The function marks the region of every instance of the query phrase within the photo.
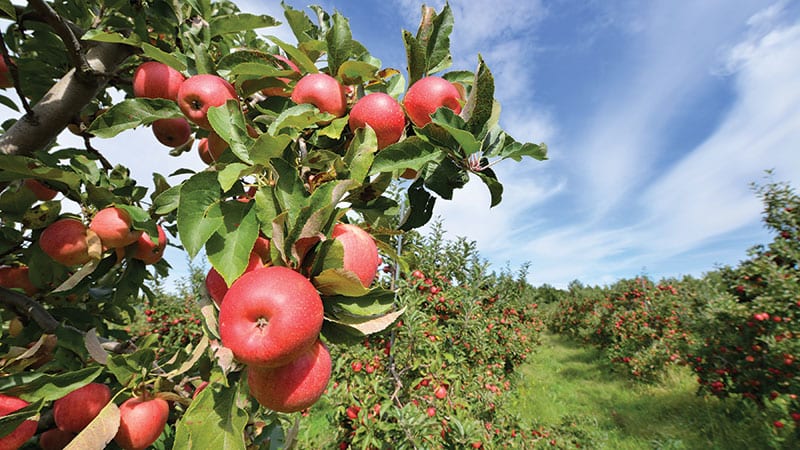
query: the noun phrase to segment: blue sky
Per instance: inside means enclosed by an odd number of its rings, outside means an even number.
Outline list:
[[[474,69],[480,52],[496,77],[496,96],[503,107],[501,123],[517,140],[548,143],[551,160],[502,163],[496,169],[505,189],[503,204],[489,210],[489,195],[480,181],[471,183],[450,202],[439,201],[436,209],[451,237],[462,236],[477,241],[481,254],[497,268],[531,262],[530,283],[563,287],[576,278],[587,284],[605,284],[642,273],[657,278],[687,274],[699,275],[721,264],[737,264],[750,246],[770,240],[760,221],[761,205],[748,185],[763,179],[765,169],[775,169],[775,179],[800,186],[800,4],[790,1],[702,1],[452,0],[456,26],[452,36],[453,69]],[[416,30],[421,3],[409,0],[361,1],[317,1],[328,11],[337,10],[349,18],[353,35],[387,66],[406,70],[401,29]],[[155,164],[163,174],[178,166],[201,168],[195,154],[171,159],[146,129],[127,133],[116,143],[97,141],[110,159],[133,167],[136,178],[146,183]],[[242,11],[266,13],[284,19],[278,2],[237,1]],[[263,29],[263,33],[291,39],[287,27]],[[168,256],[180,275],[183,256],[175,252]],[[309,2],[286,0],[295,9],[304,9]],[[153,152],[144,166],[141,150],[144,146]],[[438,9],[445,3],[437,0],[427,2]]]

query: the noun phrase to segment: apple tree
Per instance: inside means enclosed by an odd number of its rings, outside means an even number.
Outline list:
[[[19,112],[19,118],[4,123],[0,144],[0,303],[4,327],[0,351],[0,443],[11,448],[59,439],[78,449],[106,447],[240,448],[279,445],[292,437],[284,432],[285,414],[304,410],[323,395],[331,374],[330,346],[346,346],[387,328],[405,312],[393,288],[375,279],[382,256],[403,265],[392,244],[397,237],[430,221],[437,199],[449,199],[474,176],[488,187],[492,207],[501,201],[503,188],[492,167],[501,160],[546,159],[545,146],[518,142],[501,129],[492,73],[479,56],[475,71],[452,71],[449,46],[454,16],[447,5],[439,12],[423,6],[419,30],[400,35],[407,54],[407,71],[386,67],[352,36],[347,18],[311,6],[312,16],[283,4],[284,18],[296,40],[288,43],[263,31],[280,23],[273,17],[242,12],[231,1],[168,1],[30,0],[24,7],[0,0],[0,14],[11,23],[1,34],[0,103]],[[193,259],[202,254],[211,265],[199,303],[203,335],[164,351],[157,336],[132,333],[129,325],[161,300],[149,281],[166,277],[171,265],[162,258],[166,245],[178,247]],[[163,174],[153,167],[152,186],[143,185],[101,151],[136,127],[148,127],[175,158],[202,158],[208,168]],[[90,412],[89,403],[103,406],[72,428],[60,425],[57,402],[70,402],[73,414]],[[81,148],[58,145],[58,137],[67,128],[84,140]]]

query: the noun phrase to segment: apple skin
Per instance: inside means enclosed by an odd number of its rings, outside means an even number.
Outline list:
[[[55,261],[63,265],[68,266],[81,265],[87,263],[91,258],[88,252],[87,232],[87,228],[80,220],[69,218],[64,218],[50,224],[42,233],[39,238],[39,244],[42,250]]]
[[[340,242],[344,248],[344,255],[343,268],[356,274],[364,287],[369,287],[372,283],[377,273],[378,268],[380,264],[380,260],[377,247],[372,236],[361,228],[355,225],[339,223],[335,225],[332,233],[332,237]]]
[[[4,89],[14,87],[13,80],[11,75],[10,70],[3,57],[0,55],[0,89]]]
[[[29,439],[34,436],[36,431],[38,422],[33,420],[26,420],[6,436],[0,438],[0,449],[16,449],[20,447]],[[18,410],[28,406],[28,402],[16,397],[2,394],[0,394],[0,417],[3,417]]]
[[[124,247],[137,241],[142,234],[142,230],[134,230],[131,226],[132,222],[130,217],[127,212],[122,209],[114,207],[110,207],[99,210],[90,223],[89,228],[96,233],[105,247],[110,248],[115,248]]]
[[[174,148],[185,144],[191,137],[191,127],[186,119],[179,117],[180,118],[160,119],[152,123],[152,131],[157,140],[165,146]]]
[[[133,91],[135,97],[144,98],[161,98],[176,101],[179,89],[185,78],[180,72],[165,64],[154,61],[149,61],[138,66],[134,73],[133,80]]]
[[[119,429],[114,439],[119,446],[125,450],[144,450],[157,440],[164,430],[169,414],[169,405],[167,401],[158,397],[146,398],[134,397],[127,400],[120,405],[120,424]]]
[[[279,367],[267,368],[248,366],[247,371],[248,383],[251,395],[263,406],[274,411],[288,413],[300,411],[309,407],[319,400],[326,388],[331,376],[332,363],[328,348],[318,339],[312,346],[288,364]]]
[[[413,123],[418,127],[422,127],[431,122],[430,115],[434,113],[439,107],[445,106],[451,109],[457,114],[461,112],[461,96],[457,88],[450,82],[442,78],[434,76],[430,76],[421,79],[416,82],[409,88],[404,97],[403,102],[406,112]]]
[[[198,147],[197,147],[200,158],[203,162],[209,165],[213,164],[215,162],[215,158],[213,156],[210,152],[208,144],[208,138],[203,138],[198,141]]]
[[[167,240],[166,235],[161,225],[157,225],[158,235],[158,244],[154,244],[152,240],[147,232],[143,232],[139,237],[135,243],[135,251],[132,257],[142,261],[146,264],[154,264],[161,260],[167,244]]]
[[[299,80],[296,84],[291,96],[291,100],[298,104],[311,104],[315,106],[322,112],[326,112],[338,117],[344,116],[347,108],[346,90],[336,79],[329,75],[322,73],[314,73],[307,75]]]
[[[220,307],[229,288],[221,274],[217,270],[212,267],[209,271],[206,277],[205,283],[207,291],[212,300],[216,303],[218,307]],[[251,251],[248,264],[243,274],[251,272],[264,266],[264,264],[259,254],[254,251]]]
[[[111,392],[108,386],[100,383],[90,383],[82,387],[73,391],[54,402],[53,413],[54,419],[56,424],[59,429],[73,433],[80,433],[100,412],[108,403],[111,398]]]
[[[287,364],[307,350],[318,338],[323,320],[323,307],[321,299],[316,289],[307,278],[288,268],[280,266],[268,266],[245,274],[234,282],[224,297],[219,314],[219,326],[222,343],[231,350],[236,358],[243,363],[264,367],[275,367]]]
[[[272,96],[285,97],[289,97],[290,93],[283,87],[271,87],[262,89],[262,94],[268,97]],[[279,66],[290,69],[299,74],[300,70],[292,61],[280,54],[276,54],[272,57],[282,63]],[[291,80],[288,78],[278,77],[277,79],[284,83],[288,84]]]
[[[23,185],[31,191],[32,191],[38,200],[43,201],[48,201],[53,199],[57,195],[58,191],[49,188],[39,181],[35,179],[24,179]]]
[[[54,428],[41,433],[39,437],[39,446],[44,450],[62,450],[75,438],[75,434],[70,432],[64,431],[58,428]]]
[[[350,111],[349,125],[352,130],[363,128],[368,124],[376,133],[379,150],[399,141],[403,134],[406,125],[404,108],[391,96],[385,93],[375,92],[367,95],[358,100]]]
[[[200,127],[207,130],[212,130],[207,117],[209,107],[216,107],[224,105],[230,99],[238,100],[238,96],[234,87],[224,79],[218,76],[209,74],[199,74],[186,79],[180,86],[177,96],[178,105],[186,117]]]
[[[32,296],[38,292],[38,288],[30,281],[29,272],[29,268],[26,266],[12,267],[5,266],[7,267],[0,267],[0,286],[10,289],[22,289],[27,296]]]

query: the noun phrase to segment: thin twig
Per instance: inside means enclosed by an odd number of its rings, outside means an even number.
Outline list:
[[[91,137],[92,137],[89,133],[83,132],[81,135],[84,141],[85,146],[88,152],[95,155],[100,160],[101,164],[105,170],[109,171],[113,170],[113,167],[109,161],[96,149],[91,145]]]
[[[30,120],[36,120],[32,110],[28,102],[21,89],[18,69],[15,62],[11,60],[4,38],[3,34],[0,30],[0,49],[2,52],[2,57],[12,77],[13,83],[17,94],[20,99],[20,101]]]
[[[65,20],[43,0],[29,0],[29,3],[52,28],[55,33],[59,36],[66,46],[68,58],[73,67],[75,67],[79,76],[84,79],[88,79],[94,76],[95,72],[88,62],[83,46],[80,40],[76,35],[69,23]]]

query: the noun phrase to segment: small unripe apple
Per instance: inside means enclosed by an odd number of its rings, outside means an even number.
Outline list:
[[[107,207],[97,212],[90,224],[89,228],[96,233],[105,247],[110,248],[115,248],[124,247],[137,241],[142,234],[142,230],[134,230],[132,227],[132,221],[129,215],[125,210],[115,207]]]
[[[148,233],[144,232],[140,235],[135,244],[136,246],[133,258],[141,260],[146,264],[154,264],[159,261],[162,257],[167,244],[167,240],[166,235],[161,225],[157,225],[158,235],[158,243],[154,244]]]
[[[178,147],[186,143],[191,137],[191,127],[185,118],[179,117],[180,118],[160,119],[152,123],[152,131],[158,141],[162,144],[169,147]]]
[[[43,201],[48,201],[53,199],[57,195],[58,191],[51,189],[46,186],[41,182],[35,179],[25,179],[23,183],[25,187],[32,191],[38,200]]]
[[[376,276],[380,261],[376,244],[372,236],[364,230],[356,225],[339,223],[335,225],[332,234],[333,238],[341,243],[344,249],[344,255],[343,268],[356,274],[364,287],[369,287]]]
[[[252,396],[263,406],[274,411],[288,413],[300,411],[309,407],[318,401],[324,392],[330,379],[332,364],[328,348],[318,339],[313,345],[295,359],[283,366],[271,368],[262,368],[248,365],[247,371],[248,385]]]
[[[291,100],[298,104],[311,104],[317,107],[320,111],[329,113],[337,117],[341,117],[345,114],[347,106],[346,93],[344,87],[332,76],[322,73],[315,73],[307,75],[299,80],[296,84],[291,96]]]
[[[16,449],[20,447],[29,439],[34,436],[37,428],[37,421],[31,420],[26,420],[8,434],[0,438],[0,449]],[[16,397],[2,394],[0,394],[0,417],[4,417],[25,407],[28,406],[28,402]]]
[[[207,274],[205,282],[207,292],[213,301],[220,307],[226,294],[229,288],[221,274],[217,270],[212,267]],[[248,265],[245,270],[244,274],[251,272],[259,268],[263,267],[264,263],[258,252],[257,254],[254,249],[251,253],[249,258]]]
[[[134,397],[127,400],[119,407],[120,413],[120,425],[114,440],[123,450],[144,450],[157,440],[165,428],[169,413],[169,403],[160,397]]]
[[[382,149],[391,144],[398,142],[402,136],[405,128],[405,113],[402,107],[393,97],[385,93],[375,92],[367,95],[358,100],[350,111],[349,125],[352,130],[364,127],[368,124],[376,133],[378,144],[378,149]]]
[[[76,434],[56,428],[42,432],[39,438],[39,447],[43,450],[63,450],[74,438]]]
[[[134,73],[133,80],[133,91],[135,97],[144,98],[161,98],[176,101],[179,89],[185,78],[183,74],[169,66],[160,62],[150,61],[140,64]]]
[[[73,391],[54,402],[53,415],[57,427],[62,430],[74,433],[80,433],[100,412],[108,403],[111,398],[111,392],[108,386],[100,383],[90,383],[82,387]]]
[[[10,289],[21,289],[27,296],[32,296],[38,292],[38,288],[31,282],[29,275],[29,269],[27,266],[11,267],[5,266],[7,267],[0,267],[0,286]]]
[[[199,74],[186,79],[180,86],[177,97],[178,105],[186,117],[203,129],[210,130],[211,126],[207,117],[208,108],[222,106],[230,99],[238,99],[235,88],[224,79],[218,76],[209,74]]]
[[[261,93],[268,97],[272,96],[287,97],[291,94],[283,87],[277,86],[279,87],[271,87],[262,89]],[[299,68],[289,59],[279,54],[273,55],[273,57],[281,63],[282,68],[290,69],[299,74],[300,72]],[[279,77],[278,80],[284,83],[288,83],[292,80],[288,78]]]
[[[86,263],[91,259],[89,252],[87,238],[87,228],[80,220],[69,218],[65,218],[57,221],[48,226],[41,234],[39,240],[39,244],[42,250],[55,261],[63,265],[68,266],[81,265]]]
[[[267,367],[275,367],[287,364],[307,350],[318,338],[323,319],[323,308],[321,299],[316,289],[306,277],[288,268],[280,266],[267,266],[245,274],[235,281],[225,295],[219,314],[219,329],[223,345],[230,349],[238,360],[246,364]]]
[[[457,88],[450,82],[442,78],[434,76],[430,76],[421,79],[414,83],[408,90],[404,97],[403,102],[406,112],[413,123],[418,127],[422,127],[431,122],[430,115],[434,113],[438,108],[444,106],[450,108],[457,114],[461,112],[461,96]]]

